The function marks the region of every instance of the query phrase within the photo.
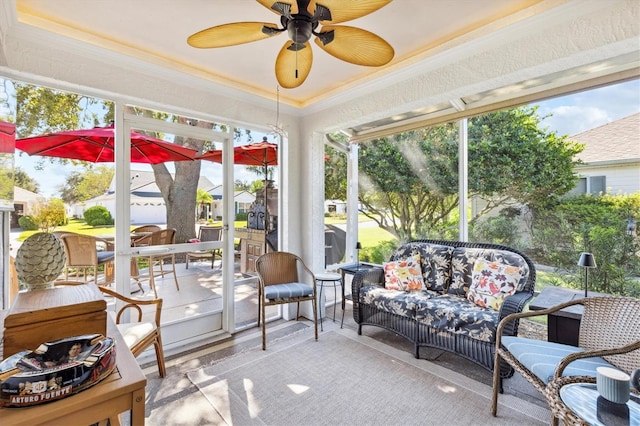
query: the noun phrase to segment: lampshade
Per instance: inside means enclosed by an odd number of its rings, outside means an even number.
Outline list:
[[[579,266],[589,268],[593,268],[597,267],[595,259],[592,253],[583,252],[581,255],[579,260],[577,264]]]
[[[357,251],[358,250],[362,249],[362,246],[360,242],[357,242],[356,247]]]

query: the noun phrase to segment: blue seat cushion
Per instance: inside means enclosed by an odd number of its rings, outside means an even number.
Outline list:
[[[112,251],[98,251],[97,254],[98,263],[101,263],[114,259],[114,252]]]
[[[546,384],[552,379],[557,366],[563,358],[572,353],[585,352],[582,348],[557,343],[519,337],[507,336],[502,336],[502,345],[524,366]],[[563,372],[563,376],[581,376],[596,377],[596,368],[603,366],[616,368],[600,357],[591,357],[579,359],[570,363]]]
[[[265,298],[271,300],[285,299],[294,298],[312,295],[313,293],[313,287],[304,283],[292,282],[294,283],[289,283],[270,285],[265,287]]]

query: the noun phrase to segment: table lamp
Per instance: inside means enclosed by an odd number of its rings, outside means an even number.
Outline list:
[[[360,242],[357,242],[356,247],[357,264],[357,268],[355,269],[359,270],[360,263],[359,260],[359,252],[362,248],[362,246]]]
[[[593,268],[597,267],[595,259],[592,253],[583,252],[580,257],[577,265],[585,268],[585,297],[587,297],[588,285],[588,272],[589,268]]]

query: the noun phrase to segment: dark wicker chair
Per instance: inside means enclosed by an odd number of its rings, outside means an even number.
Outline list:
[[[569,412],[558,397],[559,388],[572,380],[566,377],[574,377],[573,381],[585,381],[584,377],[595,377],[595,370],[599,362],[606,363],[629,374],[640,365],[640,299],[621,297],[590,297],[564,303],[545,310],[517,313],[505,317],[499,325],[496,338],[495,365],[501,361],[509,364],[546,397],[554,416],[553,421],[555,425],[558,418],[562,418],[572,424],[575,419],[567,417]],[[574,305],[584,306],[579,332],[579,347],[575,347],[519,337],[504,337],[503,332],[514,321],[533,316],[546,315]],[[496,415],[497,410],[498,394],[501,390],[500,378],[496,368],[493,381],[492,415]],[[507,346],[516,349],[525,345],[529,348],[520,357],[508,350]],[[539,370],[541,364],[547,364],[555,368],[541,376],[542,370]],[[571,363],[586,358],[591,358],[588,364],[580,366]],[[565,356],[558,356],[559,351],[566,352]],[[602,360],[593,360],[597,356]]]
[[[316,281],[313,273],[298,256],[287,252],[271,252],[262,255],[256,260],[255,269],[259,279],[258,296],[259,307],[258,316],[258,324],[262,319],[262,349],[266,350],[266,324],[265,307],[280,304],[297,303],[297,319],[299,315],[300,301],[311,301],[313,306],[313,319],[315,331],[315,339],[318,340],[316,289]]]

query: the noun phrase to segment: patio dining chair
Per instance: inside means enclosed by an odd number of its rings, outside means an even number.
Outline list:
[[[223,233],[221,226],[200,226],[197,239],[199,242],[221,241]],[[195,259],[211,259],[211,267],[213,270],[216,255],[221,255],[221,249],[215,249],[213,250],[203,250],[186,252],[185,266],[188,270],[190,260]]]
[[[104,269],[104,284],[110,284],[113,280],[113,268],[115,255],[113,249],[113,245],[109,242],[100,238],[88,235],[73,233],[62,233],[57,236],[62,243],[64,248],[66,257],[65,274],[64,280],[69,280],[70,271],[73,271],[73,277],[78,278],[82,277],[82,282],[86,282],[90,281],[89,277],[93,277],[93,281],[98,282],[99,271],[101,267]]]
[[[132,277],[140,284],[141,281],[148,280],[156,298],[158,297],[155,281],[156,277],[164,278],[166,274],[172,273],[173,275],[177,290],[179,290],[179,285],[176,272],[175,261],[175,253],[167,251],[145,255],[138,255],[134,256],[136,262],[142,260],[146,261],[147,266],[146,273],[142,273],[138,265],[138,275]],[[160,245],[170,245],[175,243],[175,236],[176,230],[172,228],[155,231],[132,242],[132,246],[137,247],[142,247]],[[170,271],[164,267],[166,261],[168,261],[171,268]]]
[[[258,323],[262,325],[262,349],[266,351],[266,316],[265,307],[282,304],[297,303],[297,310],[296,321],[299,317],[300,302],[311,301],[313,309],[313,318],[316,342],[318,340],[316,279],[313,273],[304,263],[301,258],[294,254],[280,251],[281,252],[270,252],[262,255],[256,260],[255,269],[259,279],[258,294]]]
[[[553,401],[554,385],[557,381],[573,377],[579,378],[596,378],[596,368],[602,366],[612,367],[629,374],[640,365],[640,298],[613,297],[589,297],[563,303],[547,309],[510,314],[501,321],[497,330],[496,338],[495,367],[504,361],[509,364],[549,401]],[[578,346],[513,336],[503,336],[502,333],[511,321],[532,316],[546,315],[578,305],[583,305],[583,312],[580,323]],[[497,411],[498,393],[503,391],[499,370],[497,366],[494,370],[493,384],[492,413],[495,417]],[[557,417],[560,413],[550,404],[553,414],[552,423],[557,425]]]

